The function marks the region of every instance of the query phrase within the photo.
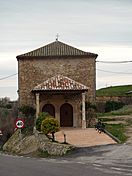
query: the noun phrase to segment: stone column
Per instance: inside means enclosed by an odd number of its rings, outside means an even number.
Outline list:
[[[85,129],[86,127],[86,119],[85,106],[85,93],[82,93],[82,128]]]
[[[36,93],[36,120],[38,117],[40,107],[38,106],[40,106],[39,103],[39,93]]]

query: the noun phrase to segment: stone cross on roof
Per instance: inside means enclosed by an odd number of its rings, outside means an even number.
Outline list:
[[[56,36],[56,40],[57,42],[59,38],[59,34],[57,32]]]

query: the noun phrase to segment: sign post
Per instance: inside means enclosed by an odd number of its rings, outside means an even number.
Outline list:
[[[20,129],[20,140],[22,143],[22,134],[21,129],[24,128],[24,120],[20,118],[18,118],[17,120],[16,118],[16,123],[15,124],[17,129]]]

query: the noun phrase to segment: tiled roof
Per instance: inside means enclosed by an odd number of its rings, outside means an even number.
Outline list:
[[[47,91],[63,90],[88,90],[88,87],[71,79],[67,77],[60,75],[56,76],[55,76],[47,80],[40,84],[35,87],[34,87],[33,91],[45,91],[49,90]]]
[[[60,56],[87,56],[96,57],[99,55],[92,53],[83,51],[68,45],[59,41],[54,41],[56,42],[53,42],[47,45],[32,51],[21,55],[17,56],[17,58],[26,57],[43,57]]]

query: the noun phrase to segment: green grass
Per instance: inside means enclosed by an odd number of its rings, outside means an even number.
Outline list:
[[[123,143],[126,142],[127,138],[126,134],[125,136],[126,125],[122,124],[105,124],[105,129],[109,132],[114,136],[120,140],[122,144]]]
[[[127,105],[122,108],[114,111],[113,111],[106,113],[97,113],[98,118],[99,117],[110,116],[116,116],[127,115],[131,115],[132,113],[132,105]]]
[[[96,96],[132,96],[132,94],[127,94],[125,93],[132,90],[132,85],[125,85],[123,86],[113,86],[105,88],[104,88],[97,90],[96,91]]]

